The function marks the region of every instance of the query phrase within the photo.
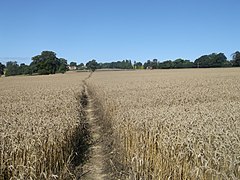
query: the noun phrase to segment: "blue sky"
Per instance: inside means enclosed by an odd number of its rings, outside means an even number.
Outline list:
[[[0,62],[4,62],[8,60],[17,60],[19,63],[24,62],[28,64],[31,62],[31,57],[41,53],[44,50],[51,50],[57,53],[57,57],[63,57],[70,61],[85,62],[92,59],[102,62],[127,59],[135,60],[144,62],[148,59],[158,58],[161,61],[169,59],[183,58],[193,60],[204,54],[223,52],[230,59],[232,53],[240,49],[240,15],[239,10],[240,4],[240,0],[0,0]]]

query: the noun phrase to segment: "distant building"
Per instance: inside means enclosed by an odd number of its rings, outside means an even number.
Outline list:
[[[152,66],[147,66],[146,69],[151,70],[153,69]]]
[[[71,70],[77,70],[77,67],[75,66],[68,66],[68,69]]]

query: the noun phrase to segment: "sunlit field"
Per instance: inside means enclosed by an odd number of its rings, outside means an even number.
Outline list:
[[[68,166],[75,144],[74,140],[76,135],[82,135],[79,131],[80,122],[79,115],[81,108],[79,104],[79,98],[82,88],[81,83],[86,75],[82,73],[80,74],[52,75],[46,76],[22,77],[18,77],[0,78],[0,179],[49,179],[53,178],[62,179],[64,175],[72,177],[68,170]]]
[[[229,68],[227,69],[193,69],[171,70],[154,70],[94,72],[88,79],[89,73],[71,73],[43,76],[20,76],[4,78],[0,78],[0,179],[74,179],[75,176],[70,169],[72,160],[76,157],[74,153],[82,137],[81,113],[83,108],[80,100],[84,87],[90,97],[93,105],[102,116],[101,122],[106,128],[99,126],[106,135],[110,147],[104,147],[111,150],[110,154],[105,154],[105,162],[111,164],[113,173],[117,179],[170,179],[174,180],[183,179],[240,179],[240,68]]]
[[[123,179],[229,179],[240,179],[240,118],[240,68],[235,69],[202,69],[180,70],[160,70],[129,72],[100,72],[93,75],[89,82],[90,87],[103,106],[106,116],[112,125],[113,130],[114,142],[115,161],[122,164],[125,169],[119,169],[119,173]]]

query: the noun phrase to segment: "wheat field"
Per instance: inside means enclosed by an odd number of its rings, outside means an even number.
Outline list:
[[[82,80],[89,74],[80,74],[54,75],[48,76],[18,77],[0,78],[0,179],[62,179],[67,176],[70,179],[75,177],[69,171],[68,166],[71,159],[75,144],[74,139],[77,136],[81,136],[80,127],[80,117],[81,107],[79,103],[79,97],[82,90]]]
[[[91,96],[92,102],[102,116],[102,131],[106,133],[104,137],[110,142],[106,148],[112,151],[105,155],[114,172],[116,179],[161,179],[177,180],[186,179],[200,180],[217,179],[240,179],[240,68],[230,68],[228,69],[197,69],[175,70],[154,70],[107,72],[94,72],[91,77],[86,73],[72,73],[44,76],[0,78],[0,179],[73,179],[77,177],[72,173],[70,164],[75,156],[75,151],[83,136],[81,120],[83,111],[80,100],[83,89],[83,80],[85,79],[88,92]]]
[[[125,179],[200,179],[240,179],[240,68],[235,69],[202,69],[180,70],[163,70],[143,71],[121,72],[103,72],[95,73],[89,82],[89,87],[91,91],[95,92],[95,96],[102,105],[105,112],[105,117],[111,125],[113,130],[113,151],[116,156],[112,158],[118,164],[122,164],[118,170],[120,178]]]

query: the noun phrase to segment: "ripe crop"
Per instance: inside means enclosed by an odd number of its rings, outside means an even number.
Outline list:
[[[77,73],[61,75],[26,77],[12,77],[0,79],[0,179],[74,179],[70,165],[83,135],[81,121],[83,110],[80,99],[83,88],[83,80],[84,78],[84,89],[90,97],[93,109],[88,111],[98,115],[100,125],[95,125],[105,140],[101,141],[103,145],[103,152],[112,151],[108,154],[104,154],[104,158],[110,158],[102,162],[110,163],[118,179],[170,179],[174,180],[183,179],[240,179],[240,75],[240,68],[224,69],[203,69],[136,71],[102,72],[94,72],[90,77],[88,73]]]
[[[113,132],[115,160],[116,164],[121,164],[126,170],[118,169],[120,177],[124,179],[240,179],[240,114],[239,110],[240,106],[240,69],[193,69],[191,70],[165,70],[143,71],[121,72],[103,72],[95,73],[88,83],[91,91],[95,92],[95,96],[102,105],[105,112],[105,118],[111,123]]]
[[[73,156],[73,150],[75,145],[74,138],[81,135],[80,128],[80,117],[81,107],[79,103],[79,98],[82,88],[81,83],[86,75],[82,73],[76,75],[72,74],[64,75],[38,76],[30,77],[12,77],[0,79],[0,179],[62,179],[64,175],[72,179],[73,175],[69,171],[69,162]]]

